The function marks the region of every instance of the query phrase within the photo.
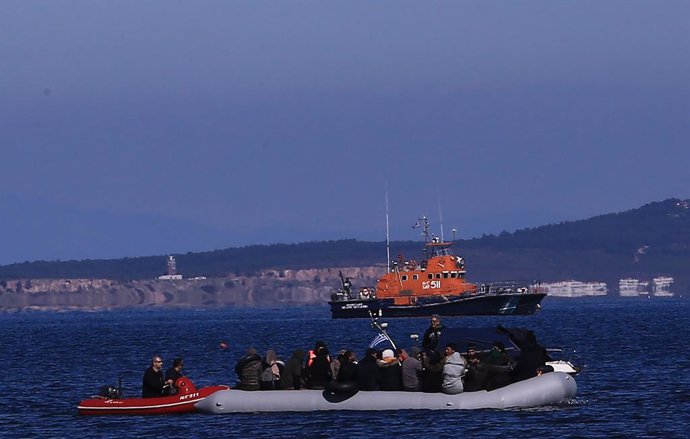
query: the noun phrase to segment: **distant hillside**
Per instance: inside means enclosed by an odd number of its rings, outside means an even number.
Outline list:
[[[536,279],[547,281],[569,279],[606,281],[610,287],[616,287],[619,278],[634,277],[648,279],[661,275],[671,275],[677,280],[673,290],[680,292],[689,291],[690,277],[687,269],[690,265],[690,204],[689,200],[669,199],[664,201],[651,203],[640,208],[624,212],[598,216],[585,220],[575,221],[521,230],[511,234],[505,233],[498,236],[487,236],[461,243],[466,259],[473,262],[473,274],[484,279],[497,277]]]
[[[503,279],[548,280],[574,279],[607,281],[612,288],[622,276],[649,278],[660,275],[671,275],[677,279],[673,290],[688,289],[690,277],[686,272],[690,264],[690,204],[689,200],[669,199],[624,212],[603,215],[584,220],[549,225],[456,242],[456,251],[467,259],[468,277],[473,280],[484,281]],[[179,271],[186,277],[202,276],[221,277],[231,273],[249,275],[268,268],[287,269],[322,268],[345,266],[369,266],[385,262],[385,242],[363,242],[355,239],[295,244],[257,245],[206,252],[175,255]],[[126,280],[151,279],[165,272],[165,256],[154,256],[108,260],[44,261],[0,266],[0,279],[92,278]],[[391,257],[401,254],[409,258],[418,258],[423,247],[423,242],[399,241],[391,243]]]
[[[651,203],[640,208],[624,212],[603,215],[584,220],[574,221],[520,230],[513,233],[503,233],[498,236],[488,236],[465,242],[472,248],[534,248],[563,251],[584,250],[601,250],[612,253],[633,255],[642,249],[648,254],[661,253],[684,254],[690,250],[690,216],[689,212],[690,200],[669,199],[664,201]]]

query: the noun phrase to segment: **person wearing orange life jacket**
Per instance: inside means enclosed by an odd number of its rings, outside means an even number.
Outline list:
[[[328,349],[324,346],[317,351],[316,355],[311,364],[306,370],[306,384],[308,388],[315,389],[324,389],[328,383],[332,380],[333,375],[330,365],[330,359]]]
[[[310,367],[312,363],[316,357],[318,352],[321,348],[327,348],[326,344],[322,341],[317,341],[313,350],[309,350],[308,353],[305,365],[306,368]],[[330,358],[328,358],[329,363],[330,362]]]
[[[332,374],[330,366],[330,359],[328,349],[325,343],[317,340],[314,350],[309,352],[309,356],[307,360],[306,375],[306,384],[308,388],[315,389],[322,389],[332,380]]]

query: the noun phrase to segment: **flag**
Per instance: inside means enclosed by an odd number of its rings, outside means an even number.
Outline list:
[[[379,345],[384,342],[388,341],[387,337],[384,334],[380,333],[373,339],[369,346],[371,348],[373,348]]]
[[[414,229],[419,227],[420,225],[419,221],[416,221],[414,225],[411,227]]]

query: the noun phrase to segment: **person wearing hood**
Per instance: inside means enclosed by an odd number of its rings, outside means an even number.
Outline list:
[[[303,380],[304,374],[304,370],[303,365],[305,357],[305,352],[301,349],[295,349],[291,358],[287,361],[284,372],[281,376],[281,389],[292,389],[297,390],[301,389],[304,384]]]
[[[526,334],[524,340],[520,346],[520,354],[517,360],[515,367],[511,373],[512,378],[514,382],[524,380],[533,377],[537,375],[537,371],[540,367],[545,366],[549,358],[545,348],[538,343],[534,332],[530,330]]]
[[[262,372],[262,360],[255,348],[251,347],[247,349],[246,355],[239,359],[235,366],[235,370],[238,376],[239,381],[236,387],[242,390],[260,390],[260,376]]]
[[[280,383],[281,375],[283,374],[284,364],[278,357],[276,353],[273,349],[268,349],[262,365],[262,372],[260,378],[260,386],[261,390],[277,390],[281,389]]]
[[[466,360],[456,350],[455,344],[450,343],[445,346],[446,357],[443,371],[442,392],[448,394],[457,394],[462,393],[464,389],[462,380],[467,366]]]
[[[330,358],[328,348],[324,345],[318,349],[316,355],[306,369],[306,384],[310,389],[323,390],[332,378],[332,373],[330,365]]]

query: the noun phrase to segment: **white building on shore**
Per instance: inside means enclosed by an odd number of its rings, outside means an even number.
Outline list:
[[[624,278],[619,280],[619,295],[622,297],[628,297],[649,296],[649,282],[641,281],[637,279],[631,278]]]
[[[555,297],[573,297],[596,296],[603,296],[607,295],[608,289],[607,284],[603,282],[584,282],[572,280],[564,281],[550,283],[543,283],[539,285],[542,288],[547,292],[547,295]]]
[[[657,297],[673,297],[673,292],[671,292],[671,286],[674,281],[673,277],[663,276],[653,278],[652,289],[652,294]]]
[[[652,279],[650,291],[650,282],[631,278],[624,278],[619,280],[619,293],[621,297],[640,297],[638,296],[648,297],[652,296],[659,297],[671,297],[674,295],[671,291],[671,286],[674,281],[673,277],[664,276],[660,276]]]

